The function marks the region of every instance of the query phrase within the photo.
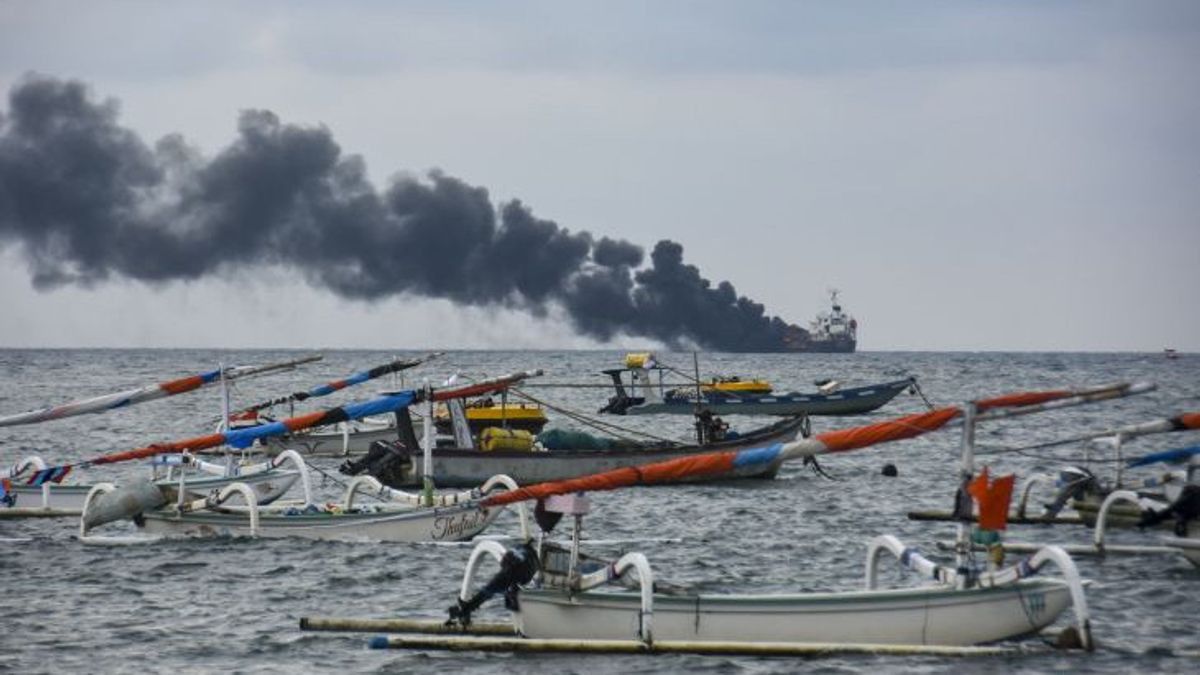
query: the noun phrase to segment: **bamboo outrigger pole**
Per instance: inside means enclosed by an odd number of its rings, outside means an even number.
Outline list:
[[[328,395],[347,387],[353,386],[390,374],[413,368],[441,355],[443,352],[434,352],[425,356],[412,359],[399,359],[335,380],[316,386],[306,391],[297,392],[251,405],[232,414],[236,416],[259,411],[270,407]]]
[[[223,377],[227,380],[290,370],[300,365],[320,360],[324,357],[318,354],[279,363],[260,366],[221,367],[211,371],[137,388],[75,401],[17,414],[0,417],[0,426],[8,426],[37,423],[84,414],[101,413],[109,410],[185,393],[219,381]]]
[[[108,464],[146,458],[161,454],[203,451],[224,445],[240,448],[250,447],[257,439],[289,433],[317,426],[324,426],[362,417],[393,412],[425,398],[435,401],[479,395],[509,386],[528,377],[540,375],[540,370],[519,372],[460,387],[418,391],[406,390],[390,393],[372,400],[320,410],[267,424],[231,431],[213,433],[176,441],[153,444],[131,450],[103,455],[88,460],[46,468],[41,471],[65,475],[71,468]]]

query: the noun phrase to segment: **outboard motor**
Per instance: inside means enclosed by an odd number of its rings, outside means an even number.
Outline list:
[[[1188,537],[1189,523],[1200,518],[1200,485],[1193,485],[1189,484],[1184,487],[1179,497],[1166,508],[1160,511],[1148,508],[1138,523],[1139,527],[1150,527],[1173,517],[1176,521],[1174,531],[1177,537]]]
[[[403,447],[396,443],[385,441],[376,441],[370,446],[366,455],[357,459],[348,459],[339,466],[339,472],[345,475],[358,475],[364,472],[380,481],[384,485],[391,488],[401,488],[408,484],[407,480],[413,469],[413,463]]]
[[[485,602],[499,593],[504,593],[506,609],[517,610],[517,593],[520,586],[529,583],[540,569],[537,552],[531,543],[527,542],[517,548],[507,550],[501,560],[501,569],[488,583],[469,600],[464,601],[460,598],[455,605],[448,608],[447,626],[460,626],[464,628],[470,625],[472,613]]]
[[[85,531],[109,522],[133,518],[148,510],[156,509],[166,504],[168,500],[168,496],[163,489],[148,479],[141,479],[96,497],[83,515],[83,527]]]
[[[1055,484],[1060,488],[1052,502],[1044,504],[1045,510],[1044,517],[1051,518],[1057,516],[1070,500],[1081,498],[1090,492],[1099,492],[1101,488],[1094,474],[1085,468],[1075,466],[1071,466],[1061,470]]]

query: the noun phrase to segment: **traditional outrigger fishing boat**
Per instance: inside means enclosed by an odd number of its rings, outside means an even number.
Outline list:
[[[350,540],[405,541],[456,541],[471,538],[487,527],[504,510],[482,505],[481,497],[498,485],[513,490],[517,485],[504,476],[494,477],[477,490],[447,495],[434,495],[432,475],[425,475],[423,494],[412,495],[389,489],[366,477],[350,483],[342,503],[331,507],[314,502],[306,473],[302,473],[304,499],[297,503],[284,503],[263,507],[255,503],[247,486],[237,482],[204,499],[169,503],[169,495],[152,483],[135,484],[118,491],[107,485],[96,486],[85,501],[79,536],[88,541],[90,531],[101,524],[129,518],[148,533],[199,536],[220,535]],[[394,392],[374,400],[342,406],[267,424],[137,449],[124,454],[138,456],[186,451],[195,452],[220,444],[244,449],[263,439],[316,426],[332,425],[371,415],[394,414],[406,418],[408,406],[424,401],[431,410],[436,401],[477,395],[503,388],[540,372],[523,372],[451,389]],[[355,497],[362,492],[384,500],[383,505],[355,506]],[[431,452],[432,427],[426,434],[426,452]],[[303,463],[296,451],[281,453]],[[229,502],[239,495],[244,504]]]
[[[345,422],[333,426],[307,429],[302,432],[263,439],[263,446],[269,454],[286,449],[296,450],[306,457],[345,457],[367,453],[374,443],[396,441],[400,433],[394,416],[374,416]],[[243,409],[232,416],[239,428],[273,421],[271,415],[261,412],[280,405],[289,405],[289,413],[294,413],[294,403],[330,394],[390,374],[394,374],[422,364],[442,353],[438,352],[416,359],[398,359],[386,364],[317,386],[309,390],[265,401]],[[490,397],[481,397],[466,404],[466,421],[476,436],[485,428],[493,426],[527,430],[537,434],[548,419],[540,406],[503,401],[495,405]],[[450,415],[443,404],[434,411],[438,432],[449,431]]]
[[[671,370],[657,363],[651,354],[634,354],[627,357],[625,367],[601,371],[611,378],[615,393],[599,412],[621,415],[682,414],[692,415],[704,410],[716,415],[738,414],[778,416],[835,416],[863,414],[878,409],[906,390],[914,389],[917,381],[913,377],[865,386],[809,393],[760,394],[712,388],[707,389],[697,380],[689,385],[667,385],[664,372]]]
[[[1053,516],[1066,505],[1073,508],[1087,526],[1095,526],[1101,506],[1109,495],[1120,490],[1134,491],[1139,503],[1125,502],[1110,505],[1106,522],[1111,526],[1143,526],[1147,510],[1161,510],[1180,499],[1189,486],[1200,486],[1200,457],[1189,448],[1156,453],[1126,461],[1123,452],[1125,442],[1133,437],[1179,431],[1200,430],[1200,413],[1190,413],[1105,432],[1091,442],[1111,451],[1117,466],[1116,474],[1112,481],[1104,480],[1089,468],[1087,458],[1083,465],[1072,465],[1060,471],[1056,484],[1060,487],[1053,501],[1047,505],[1046,515]],[[1155,465],[1165,463],[1185,466],[1159,475],[1130,479],[1125,474],[1126,469]],[[1026,495],[1039,482],[1048,482],[1049,477],[1040,476],[1032,478],[1026,489]]]
[[[207,537],[211,536],[309,539],[318,540],[386,542],[392,543],[430,541],[435,542],[468,540],[485,530],[505,509],[480,507],[479,499],[496,489],[515,489],[517,485],[505,476],[496,476],[477,489],[454,494],[435,495],[431,504],[426,504],[420,495],[388,490],[377,483],[362,481],[352,483],[339,504],[320,503],[313,499],[308,477],[303,478],[304,496],[302,500],[261,505],[254,502],[242,483],[234,483],[214,495],[170,507],[140,511],[133,517],[137,526],[146,534],[175,537]],[[79,537],[87,542],[93,525],[103,524],[104,519],[94,515],[86,503]],[[381,503],[367,505],[355,504],[359,493],[385,500]],[[104,498],[105,489],[98,486],[88,498],[93,501]],[[234,496],[242,498],[243,504],[229,503]]]
[[[1158,452],[1125,460],[1121,450],[1126,440],[1140,436],[1200,429],[1200,412],[1193,412],[1075,437],[1020,447],[992,449],[986,453],[1022,452],[1089,440],[1089,453],[1096,441],[1116,454],[1118,466],[1114,482],[1103,480],[1084,466],[1075,465],[1062,470],[1056,482],[1053,476],[1038,473],[1026,480],[1016,512],[1008,518],[1015,523],[1044,525],[1081,524],[1091,528],[1091,541],[1087,543],[1060,543],[1060,547],[1073,555],[1103,556],[1114,555],[1154,555],[1183,553],[1193,563],[1195,531],[1200,519],[1200,446]],[[1107,535],[1113,527],[1139,529],[1166,527],[1173,529],[1176,536],[1154,544],[1111,543]],[[1041,515],[1027,515],[1027,504],[1036,486],[1055,482],[1060,488]],[[1161,463],[1184,464],[1185,468],[1138,479],[1124,477],[1123,470]],[[993,543],[1005,551],[1020,553],[1035,550],[1043,544],[1015,541]],[[944,512],[912,512],[908,517],[918,520],[955,520],[955,514]],[[1059,516],[1066,506],[1071,506],[1080,516]],[[954,547],[953,542],[938,542],[944,548]]]
[[[1108,495],[1119,490],[1128,490],[1136,493],[1145,506],[1115,503],[1106,512],[1106,524],[1110,527],[1130,527],[1139,525],[1148,508],[1161,508],[1178,499],[1188,484],[1200,484],[1200,457],[1186,448],[1126,459],[1123,450],[1129,440],[1142,436],[1200,429],[1200,413],[1192,412],[1031,445],[982,449],[980,455],[1027,453],[1070,444],[1083,444],[1083,461],[1065,467],[1054,474],[1034,474],[1025,479],[1016,511],[1009,520],[1026,524],[1081,524],[1094,527],[1100,508]],[[1028,512],[1029,501],[1037,488],[1049,485],[1056,489],[1053,497],[1045,503],[1043,513],[1034,514]],[[1139,467],[1153,465],[1161,462],[1186,466],[1153,476],[1129,477],[1128,470]],[[915,520],[953,520],[951,512],[910,512],[909,517]],[[1093,463],[1115,464],[1115,473],[1109,477],[1098,475],[1092,468]],[[1097,447],[1110,456],[1094,457]],[[1075,511],[1078,516],[1060,515],[1069,509]]]
[[[280,469],[283,459],[252,464],[209,462],[186,453],[172,462],[157,462],[153,465],[150,480],[164,490],[194,498],[202,497],[236,482],[248,485],[257,504],[267,504],[284,495],[300,477],[299,471]],[[96,485],[88,483],[83,484],[57,483],[53,477],[65,475],[71,467],[50,467],[40,456],[32,455],[22,459],[12,468],[9,476],[0,480],[0,503],[8,508],[0,510],[0,516],[67,517],[81,515],[87,496]],[[106,463],[93,461],[88,466]],[[12,482],[25,478],[25,482]]]
[[[89,460],[51,466],[39,455],[30,455],[15,463],[0,479],[0,515],[7,517],[47,517],[78,516],[92,484],[75,484],[63,482],[73,471],[125,460],[106,455]],[[256,366],[223,367],[187,377],[0,418],[0,426],[43,423],[78,415],[102,413],[195,390],[211,384],[225,384],[243,378],[291,370],[298,366],[322,359],[319,354],[279,363]],[[188,461],[155,469],[152,479],[166,486],[177,486],[183,471],[199,475],[184,482],[187,495],[200,496],[239,480],[246,483],[255,494],[258,502],[268,503],[285,493],[298,478],[297,472],[280,471],[270,463],[247,465],[231,462],[220,464],[189,457]],[[160,468],[165,469],[165,475],[159,475]]]
[[[717,451],[736,451],[793,440],[809,427],[807,418],[799,415],[741,435],[710,439],[703,443],[685,444],[662,440],[644,441],[620,441],[578,433],[542,434],[545,442],[534,446],[532,437],[525,437],[526,444],[510,448],[480,449],[467,437],[453,447],[440,446],[432,456],[432,471],[441,485],[454,486],[477,485],[489,476],[502,473],[523,484],[565,479],[640,464],[703,455]],[[418,485],[425,470],[425,456],[413,439],[414,432],[402,428],[399,442],[377,444],[366,456],[343,463],[342,472],[350,475],[367,474],[394,488]],[[780,461],[729,467],[728,471],[704,476],[680,476],[680,482],[690,482],[746,478],[765,479],[774,477],[784,462]],[[563,439],[556,444],[549,439]]]
[[[612,562],[594,565],[579,550],[580,523],[588,504],[575,494],[673,480],[681,473],[706,474],[734,464],[771,462],[777,458],[844,451],[922,435],[961,419],[963,430],[960,494],[965,498],[967,482],[975,483],[974,430],[977,423],[1146,392],[1154,386],[1122,384],[1088,389],[1022,393],[983,400],[761,448],[642,465],[575,479],[535,485],[484,498],[482,504],[496,506],[527,501],[539,502],[541,511],[574,515],[576,526],[569,549],[540,539],[509,551],[495,541],[480,541],[470,555],[459,595],[446,623],[403,621],[402,632],[473,633],[472,613],[488,599],[503,592],[513,620],[506,628],[489,627],[489,637],[377,638],[371,646],[437,649],[537,650],[786,654],[857,645],[864,649],[887,650],[880,645],[935,646],[942,648],[999,641],[1038,631],[1052,623],[1070,605],[1074,609],[1078,640],[1088,650],[1093,644],[1084,587],[1070,555],[1050,545],[1016,565],[1000,568],[991,558],[985,567],[975,564],[968,524],[960,521],[955,565],[938,565],[890,535],[876,537],[867,549],[866,590],[846,593],[809,593],[778,595],[671,595],[655,590],[655,577],[645,556],[631,552]],[[934,584],[914,589],[884,590],[876,589],[878,561],[887,553]],[[301,619],[301,628],[321,630],[358,630],[365,624],[361,620]],[[476,594],[471,591],[481,560],[488,555],[500,561],[501,571]],[[622,579],[630,569],[637,571],[638,593],[599,589]],[[1051,562],[1059,568],[1063,580],[1029,578]],[[981,497],[973,488],[969,492],[994,513],[994,499]],[[547,531],[554,519],[539,519]],[[493,637],[498,629],[508,633],[505,638]]]

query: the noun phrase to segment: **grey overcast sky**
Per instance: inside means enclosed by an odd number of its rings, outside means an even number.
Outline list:
[[[218,155],[237,139],[242,111],[269,110],[284,124],[326,130],[345,156],[361,155],[369,179],[382,193],[396,176],[424,177],[432,169],[485,190],[493,204],[519,199],[534,215],[575,233],[626,240],[649,252],[661,238],[681,243],[684,262],[765,306],[765,312],[802,325],[828,305],[826,288],[841,288],[843,305],[860,321],[860,350],[1200,350],[1200,2],[308,2],[200,3],[0,1],[0,115],[14,116],[9,93],[34,76],[84,83],[94,102],[117,101],[118,123],[150,146],[174,133],[207,159]],[[619,335],[610,344],[581,334],[552,301],[540,316],[503,304],[461,304],[411,293],[363,300],[330,293],[294,267],[258,262],[227,265],[191,280],[135,281],[118,274],[87,284],[32,285],[34,266],[22,241],[0,229],[0,346],[490,348],[640,347],[650,340]],[[13,187],[0,184],[0,200],[14,200]],[[517,267],[521,255],[489,263]]]

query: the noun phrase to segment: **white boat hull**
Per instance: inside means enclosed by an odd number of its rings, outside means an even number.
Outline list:
[[[272,470],[272,471],[229,477],[222,476],[189,478],[184,485],[189,499],[201,498],[234,482],[244,482],[259,496],[258,503],[267,504],[283,496],[299,478],[299,472],[292,470]],[[81,515],[86,496],[93,486],[89,484],[81,485],[48,483],[41,486],[13,485],[12,492],[18,497],[12,507],[50,510],[65,515]],[[179,480],[162,480],[155,484],[170,488],[178,488]]]
[[[1163,544],[1177,550],[1190,562],[1195,566],[1200,568],[1200,538],[1165,537],[1162,541]]]
[[[283,538],[290,537],[317,540],[395,542],[454,541],[468,540],[486,529],[504,508],[486,509],[469,505],[441,508],[417,508],[360,513],[285,515],[277,513],[260,513],[257,536],[265,538]],[[195,536],[199,537],[228,536],[232,537],[253,536],[248,515],[244,512],[202,511],[179,514],[163,510],[142,514],[139,526],[147,533],[174,536]]]
[[[653,596],[653,635],[656,640],[813,643],[944,645],[971,645],[996,641],[1036,632],[1053,622],[1071,603],[1069,585],[1058,580],[1038,579],[995,588],[958,591],[945,587],[854,592],[763,596],[743,595]],[[597,639],[638,639],[640,600],[638,593],[587,592],[570,596],[557,592],[537,590],[521,592],[519,610],[514,613],[514,622],[521,635],[532,638]]]

